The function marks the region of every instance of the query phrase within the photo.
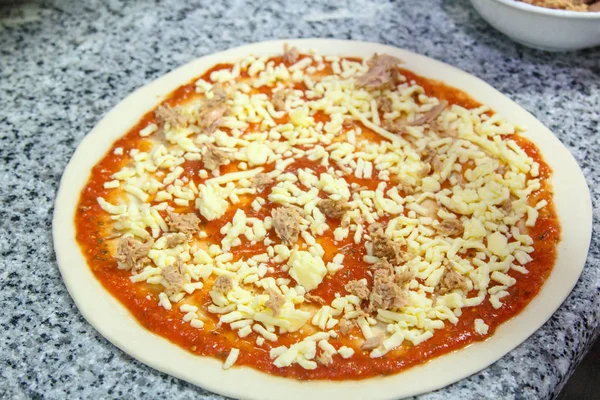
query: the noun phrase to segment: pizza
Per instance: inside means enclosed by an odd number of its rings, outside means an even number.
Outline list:
[[[223,369],[244,365],[267,373],[299,379],[347,380],[392,374],[491,336],[499,325],[518,314],[536,295],[553,268],[560,231],[550,181],[553,173],[534,144],[521,135],[525,131],[460,90],[402,68],[402,59],[379,53],[367,59],[323,55],[286,46],[282,54],[271,56],[249,56],[231,64],[219,64],[174,91],[115,142],[93,169],[81,194],[75,215],[76,239],[91,271],[109,294],[125,306],[142,327],[195,354],[223,359]]]

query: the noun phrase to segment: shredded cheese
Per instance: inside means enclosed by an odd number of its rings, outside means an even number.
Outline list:
[[[441,102],[426,95],[424,89],[402,77],[391,87],[375,90],[359,88],[356,80],[370,69],[366,63],[313,54],[288,67],[264,57],[250,57],[195,82],[196,98],[166,111],[165,121],[152,122],[138,132],[150,149],[113,149],[129,163],[103,182],[104,194],[96,200],[119,235],[147,248],[147,257],[139,257],[131,268],[131,281],[159,286],[158,305],[173,313],[179,311],[184,322],[199,330],[226,325],[241,339],[269,349],[273,364],[281,369],[297,364],[308,371],[364,353],[375,359],[408,344],[416,346],[434,336],[437,330],[458,322],[464,307],[475,307],[488,299],[494,308],[502,308],[519,276],[527,273],[534,242],[528,233],[549,201],[532,202],[530,195],[541,188],[538,165],[512,140],[502,140],[519,130],[484,107],[471,110],[455,105],[443,108],[433,120],[428,116]],[[336,279],[347,269],[348,246],[365,251],[362,261],[367,269],[392,256],[377,240],[390,240],[405,251],[405,261],[393,260],[396,274],[408,277],[401,287],[402,301],[391,307],[378,306],[365,316],[364,300],[355,293],[337,293],[333,302],[318,305],[310,293]],[[206,101],[217,102],[225,91],[227,113],[215,122],[214,132],[201,127]],[[350,320],[364,340],[377,343],[368,352],[351,342],[337,348],[334,340]],[[299,217],[282,222],[269,212],[271,206],[291,208]],[[301,339],[287,346],[277,346],[280,336],[299,331]],[[208,292],[210,305],[189,303],[196,290]],[[474,332],[487,336],[490,327],[481,319],[474,320]],[[222,367],[231,368],[241,352],[233,347]],[[245,244],[258,251],[251,254],[240,250]],[[374,229],[381,220],[390,221],[378,231]],[[301,81],[307,90],[290,89]],[[262,92],[264,86],[274,90],[272,96]],[[294,240],[283,239],[287,228]],[[128,268],[121,256],[118,268]],[[327,65],[333,73],[322,75]],[[367,279],[355,284],[367,286]],[[384,100],[387,108],[380,112]]]

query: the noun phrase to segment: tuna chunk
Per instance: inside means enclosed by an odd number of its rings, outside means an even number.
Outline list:
[[[510,214],[513,211],[512,202],[510,199],[505,200],[500,206],[501,210],[506,214]]]
[[[348,209],[348,206],[346,202],[333,200],[329,199],[320,200],[317,206],[321,212],[330,218],[337,219],[342,218]]]
[[[228,153],[215,146],[211,144],[206,144],[202,157],[203,164],[206,169],[211,171],[217,169],[222,165],[226,164],[229,159]]]
[[[424,125],[432,121],[438,117],[444,110],[448,106],[448,102],[446,100],[442,100],[439,104],[435,106],[429,111],[424,114],[411,123],[411,125],[416,126]]]
[[[355,326],[355,322],[352,320],[348,320],[344,318],[340,318],[339,323],[340,333],[343,335],[347,335],[353,328]]]
[[[401,63],[401,60],[395,57],[385,54],[381,55],[375,54],[367,63],[369,66],[369,70],[363,75],[358,78],[356,83],[357,87],[369,90],[386,89],[390,89],[394,87],[398,80],[399,72],[397,64]]]
[[[523,2],[531,4],[536,6],[554,9],[583,12],[588,11],[593,11],[592,6],[594,5],[586,5],[595,1],[593,0],[522,0]]]
[[[155,117],[159,125],[164,125],[165,123],[169,123],[171,127],[183,127],[187,126],[189,121],[189,117],[180,113],[177,107],[174,108],[167,105],[160,105],[155,111]]]
[[[421,152],[421,159],[423,163],[429,165],[429,172],[433,171],[435,173],[440,173],[443,167],[443,163],[441,159],[436,150],[428,147]]]
[[[444,274],[440,282],[439,287],[438,294],[443,295],[456,289],[460,289],[464,292],[466,292],[468,288],[466,279],[462,274],[458,273],[451,269],[447,269]]]
[[[383,96],[381,96],[377,101],[380,110],[385,113],[391,113],[393,110],[393,104],[391,100],[387,97]]]
[[[377,271],[385,271],[385,274],[391,276],[395,274],[394,266],[389,262],[387,260],[383,260],[374,264],[369,267],[372,271],[376,272]]]
[[[398,118],[399,119],[389,120],[385,120],[383,123],[383,128],[389,131],[389,132],[401,135],[405,133],[406,133],[406,129],[408,125],[406,121]]]
[[[290,65],[291,65],[297,62],[299,58],[300,54],[297,48],[295,47],[290,47],[286,42],[284,45],[284,51],[282,57],[283,60],[285,64]]]
[[[379,309],[387,310],[401,307],[407,304],[407,300],[405,295],[402,290],[402,286],[404,282],[403,277],[396,276],[393,266],[388,261],[383,261],[372,266],[373,271],[373,287],[369,296],[369,303],[367,311],[371,313],[375,312]]]
[[[368,288],[365,280],[351,280],[345,285],[345,289],[351,294],[357,296],[359,299],[364,300],[368,299],[370,292]]]
[[[314,295],[309,293],[305,293],[303,297],[310,302],[314,303],[318,303],[324,305],[328,304],[327,303],[323,298],[317,295]]]
[[[194,234],[200,230],[199,226],[201,222],[200,218],[194,213],[179,214],[168,211],[166,222],[171,232],[179,232],[188,235]]]
[[[375,257],[382,258],[392,263],[399,264],[404,258],[402,251],[399,244],[386,236],[383,231],[383,227],[378,224],[373,224],[370,228],[370,232],[373,240],[372,253]]]
[[[432,159],[436,156],[437,156],[437,152],[436,149],[430,147],[426,147],[421,151],[420,155],[421,159],[424,163],[431,163]]]
[[[464,231],[464,227],[462,221],[458,219],[445,219],[435,228],[439,233],[445,236],[461,236]]]
[[[183,264],[179,258],[175,263],[167,267],[162,271],[162,275],[166,283],[165,288],[165,293],[170,296],[179,292],[182,288],[184,281],[182,272]]]
[[[282,307],[285,302],[284,298],[280,292],[276,290],[270,288],[266,290],[269,296],[269,300],[265,304],[265,306],[272,309],[274,316],[279,316]]]
[[[374,273],[374,281],[373,288],[370,294],[368,310],[370,312],[375,312],[379,309],[389,310],[401,307],[408,303],[400,285],[395,281],[395,277],[393,274],[389,274],[385,269],[377,269]]]
[[[264,173],[259,173],[252,178],[253,185],[257,190],[257,192],[262,192],[267,186],[271,185],[274,181],[270,176]]]
[[[166,247],[168,248],[172,248],[184,243],[188,240],[185,234],[179,233],[174,233],[165,236],[166,238]]]
[[[219,87],[213,88],[214,97],[206,102],[206,103],[201,110],[198,119],[198,126],[203,130],[205,134],[212,134],[221,124],[223,118],[228,111],[227,98],[225,91]]]
[[[292,207],[280,207],[272,210],[273,225],[276,233],[282,241],[285,244],[289,246],[297,242],[300,231],[300,215],[297,209]]]
[[[117,252],[115,258],[117,261],[119,269],[123,269],[130,270],[130,269],[137,270],[141,269],[146,264],[150,262],[148,254],[154,243],[153,239],[150,239],[144,243],[129,237],[123,238],[119,241]]]
[[[431,164],[431,168],[435,173],[439,173],[442,171],[443,167],[443,163],[439,155],[435,155],[431,160],[430,166]]]
[[[284,89],[280,90],[276,91],[278,92],[273,93],[271,101],[276,111],[285,111],[285,105],[286,97],[290,94],[290,90],[288,89]]]
[[[398,134],[402,134],[406,133],[408,126],[419,126],[424,125],[430,123],[441,114],[441,113],[447,106],[449,102],[442,100],[439,104],[433,107],[432,109],[421,116],[414,121],[409,123],[405,119],[399,118],[392,120],[385,120],[383,123],[383,127],[390,132]]]
[[[327,353],[321,352],[316,358],[316,359],[319,364],[327,366],[333,363],[333,359],[331,355]]]
[[[395,278],[395,282],[399,285],[401,286],[409,282],[414,278],[413,274],[409,269],[405,269],[403,272],[397,273],[396,272]]]
[[[436,218],[437,214],[440,209],[440,205],[437,201],[433,199],[427,198],[420,203],[420,205],[424,210],[425,214],[423,216],[429,217],[432,218]]]
[[[368,350],[366,351],[372,350],[378,347],[382,343],[384,338],[383,334],[378,334],[364,341],[360,348],[363,350]]]
[[[428,147],[421,152],[421,159],[424,163],[429,164],[430,168],[433,172],[440,173],[444,165],[441,159],[436,150]]]
[[[225,294],[232,290],[233,286],[233,282],[231,277],[223,275],[217,277],[213,285],[213,290]]]

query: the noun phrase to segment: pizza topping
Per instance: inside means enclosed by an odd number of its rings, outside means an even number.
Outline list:
[[[232,279],[228,276],[220,275],[222,276],[217,277],[213,285],[213,290],[225,294],[232,290],[233,286],[233,283]]]
[[[460,289],[464,292],[466,292],[468,288],[465,277],[451,269],[446,269],[446,270],[440,283],[439,290],[439,294],[443,295],[456,289]]]
[[[295,64],[298,60],[300,55],[299,50],[295,47],[294,46],[290,47],[286,42],[284,45],[284,50],[282,58],[284,62],[288,65],[290,65]]]
[[[333,363],[333,359],[331,355],[331,354],[323,352],[317,356],[316,359],[319,364],[327,366]]]
[[[168,248],[172,248],[184,243],[187,241],[187,237],[185,233],[180,233],[178,234],[170,234],[165,236],[166,240],[166,247]]]
[[[155,112],[155,117],[157,121],[160,125],[164,125],[166,123],[170,124],[171,127],[184,127],[188,125],[189,119],[186,115],[181,114],[178,109],[179,108],[174,108],[167,105],[160,105]]]
[[[448,103],[446,100],[442,100],[435,106],[410,124],[414,126],[418,126],[426,124],[432,121],[440,115],[448,105]]]
[[[399,308],[407,304],[407,299],[403,292],[401,287],[396,280],[396,277],[392,266],[385,261],[378,264],[379,267],[374,269],[373,276],[373,288],[370,294],[369,299],[368,312],[374,312],[380,309],[387,310],[395,308]]]
[[[354,344],[337,348],[327,341],[354,329],[365,338],[362,348],[374,359],[402,346],[405,340],[413,347],[433,336],[435,331],[458,321],[463,307],[474,307],[488,298],[493,307],[500,308],[516,280],[511,274],[527,272],[533,240],[527,233],[547,203],[530,204],[529,194],[540,189],[539,166],[509,137],[519,130],[483,108],[469,110],[426,95],[423,88],[406,80],[396,65],[401,61],[388,55],[376,55],[367,62],[315,55],[300,55],[296,48],[286,49],[283,60],[252,56],[227,68],[217,69],[195,83],[197,98],[174,107],[164,105],[156,110],[156,121],[138,132],[153,148],[118,152],[132,162],[111,176],[102,187],[123,196],[97,197],[97,202],[120,234],[125,234],[115,256],[120,268],[132,269],[131,281],[164,286],[158,304],[166,310],[182,313],[183,320],[198,330],[226,326],[242,340],[273,345],[269,354],[278,369],[297,364],[309,370],[354,356]],[[351,279],[338,294],[329,286],[360,266],[368,278]],[[297,342],[277,347],[280,336],[299,331]],[[192,305],[197,290],[207,291],[207,303]],[[199,215],[219,226],[202,225]],[[159,128],[165,135],[151,135]]]
[[[435,228],[439,233],[445,236],[460,236],[463,234],[464,230],[463,224],[460,219],[445,219],[441,222]]]
[[[202,160],[205,168],[212,171],[217,169],[228,162],[229,158],[226,152],[211,144],[205,146]]]
[[[422,168],[417,171],[416,175],[420,178],[424,178],[424,177],[428,176],[431,171],[431,166],[428,164],[424,164]],[[435,186],[437,189],[437,185],[434,183],[432,183],[432,186]],[[429,181],[430,180],[426,181],[429,182]]]
[[[355,324],[354,320],[349,320],[344,318],[340,318],[339,323],[340,331],[342,335],[346,335],[354,328]]]
[[[384,113],[389,113],[393,112],[393,102],[388,97],[382,96],[377,101],[380,110]]]
[[[372,350],[376,348],[381,345],[382,341],[383,343],[384,335],[382,334],[378,334],[376,335],[371,337],[365,340],[361,345],[361,349],[364,350]]]
[[[305,299],[306,300],[313,303],[319,303],[323,305],[326,305],[327,303],[322,297],[308,293],[307,293],[303,295]]]
[[[278,316],[285,301],[284,297],[276,290],[272,288],[268,288],[267,291],[269,298],[265,304],[265,306],[271,308],[273,312],[273,315]]]
[[[291,90],[287,89],[281,89],[274,93],[273,94],[271,101],[276,111],[285,111],[286,107],[285,100],[286,102],[286,97],[290,95]]]
[[[229,207],[229,203],[226,199],[225,190],[216,184],[200,184],[197,189],[199,193],[195,204],[201,215],[209,221],[212,221],[223,216]]]
[[[310,252],[293,250],[291,253],[288,263],[290,276],[308,292],[316,288],[320,284],[327,273],[327,269],[322,259],[323,258],[313,256]]]
[[[397,284],[401,286],[407,283],[411,282],[412,279],[414,279],[414,275],[410,269],[407,268],[398,273],[398,270],[395,270],[395,280]]]
[[[136,270],[141,268],[150,261],[147,256],[149,251],[154,243],[155,242],[151,239],[143,243],[130,237],[127,237],[120,239],[115,257],[117,261],[119,269],[131,270],[130,269]]]
[[[359,299],[364,300],[368,299],[370,292],[367,286],[367,283],[365,279],[359,280],[351,280],[345,285],[345,289],[351,294],[357,296]]]
[[[485,335],[489,332],[489,327],[483,320],[478,318],[474,320],[474,328],[477,333],[481,335]]]
[[[348,209],[347,203],[339,200],[325,199],[320,200],[317,206],[325,216],[330,217],[328,218],[338,219],[342,218]]]
[[[401,119],[396,119],[394,120],[387,120],[384,122],[384,126],[387,131],[397,134],[405,134],[409,125],[405,120]]]
[[[228,110],[228,106],[226,100],[227,98],[223,88],[213,89],[214,97],[205,104],[199,115],[198,122],[198,126],[203,130],[205,134],[212,134],[221,124],[224,116]]]
[[[181,271],[183,267],[181,260],[177,259],[175,263],[167,267],[162,271],[162,275],[165,281],[165,291],[169,296],[174,294],[180,291],[183,285],[184,280]]]
[[[289,245],[296,243],[300,232],[300,213],[294,207],[280,207],[272,210],[273,225],[277,234],[284,244]]]
[[[392,88],[395,84],[399,77],[399,73],[397,65],[402,62],[399,58],[384,54],[380,55],[376,54],[368,61],[369,70],[357,79],[357,86],[370,90],[385,89]]]
[[[392,240],[384,236],[378,236],[374,238],[373,245],[373,256],[386,259],[396,263],[402,259],[401,254],[400,246]]]
[[[170,231],[183,233],[187,235],[190,235],[198,232],[200,229],[201,220],[195,213],[191,213],[181,214],[168,211],[168,214],[165,220],[168,226]]]
[[[158,131],[159,131],[159,129],[157,125],[153,123],[150,123],[150,124],[141,130],[140,129],[139,135],[142,137],[147,137]],[[118,187],[119,182],[118,181],[114,181],[116,186],[114,187]]]
[[[258,192],[262,192],[267,186],[271,185],[274,181],[270,176],[264,173],[260,173],[256,175],[252,178],[253,186],[256,188]]]
[[[513,211],[512,203],[510,199],[508,199],[504,201],[500,206],[501,209],[504,213],[509,214]]]
[[[403,255],[399,244],[389,238],[383,233],[383,229],[380,224],[375,224],[371,226],[371,230],[373,238],[372,252],[375,257],[382,258],[397,264],[403,260]]]
[[[228,369],[232,367],[235,363],[240,353],[240,350],[236,348],[232,348],[225,361],[223,364],[223,369]]]
[[[346,359],[351,358],[354,354],[354,349],[351,348],[346,346],[341,346],[338,350],[338,352],[342,358]]]
[[[443,165],[441,158],[436,154],[431,158],[430,163],[431,170],[435,173],[439,173],[438,174],[442,171]]]

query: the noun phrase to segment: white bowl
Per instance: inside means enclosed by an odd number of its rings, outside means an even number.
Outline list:
[[[516,0],[470,0],[474,7],[489,24],[515,41],[527,46],[549,51],[563,51],[576,50],[600,45],[600,12],[580,12],[550,9],[532,5]]]

